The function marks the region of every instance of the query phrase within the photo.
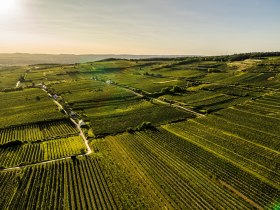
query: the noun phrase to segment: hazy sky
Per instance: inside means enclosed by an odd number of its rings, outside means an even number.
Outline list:
[[[228,54],[240,52],[265,51],[280,51],[280,0],[0,0],[0,52],[58,53],[73,53],[77,54],[94,53],[141,54],[177,54],[192,55],[202,54],[206,55],[221,54]]]

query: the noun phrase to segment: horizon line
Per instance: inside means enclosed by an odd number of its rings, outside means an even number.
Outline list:
[[[38,53],[18,52],[0,52],[0,55],[6,54],[10,54],[10,55],[14,54],[33,55],[53,55],[58,56],[63,55],[82,56],[97,55],[106,56],[110,55],[115,56],[161,56],[165,57],[170,56],[175,57],[173,56],[184,57],[188,57],[188,56],[192,57],[196,56],[201,57],[222,56],[227,56],[239,54],[261,53],[271,53],[280,52],[280,50],[278,51],[259,51],[241,52],[235,53],[237,52],[226,54],[221,54],[209,55],[199,54],[201,55],[195,54],[141,54],[119,53],[121,54],[115,53],[86,53],[82,54],[68,53]]]

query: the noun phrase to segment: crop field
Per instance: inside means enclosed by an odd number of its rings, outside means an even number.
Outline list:
[[[157,125],[174,121],[187,118],[191,118],[194,116],[192,114],[188,113],[168,107],[164,105],[158,104],[153,104],[149,102],[137,100],[133,102],[127,103],[116,103],[113,105],[108,106],[105,104],[98,104],[97,107],[85,110],[85,113],[90,121],[92,125],[93,132],[96,134],[112,134],[121,132],[125,131],[130,128],[134,129],[135,127],[139,126],[144,122],[150,122],[154,125]]]
[[[35,89],[27,89],[11,92],[1,92],[0,94],[1,100],[0,105],[1,103],[0,109],[1,113],[0,120],[0,128],[3,128],[11,126],[26,124],[37,122],[54,120],[57,119],[62,119],[64,118],[63,114],[58,111],[56,106],[48,96],[42,90],[33,88]]]
[[[66,120],[59,120],[57,121],[53,121],[42,123],[31,124],[14,127],[12,127],[4,129],[0,129],[0,145],[3,145],[14,141],[27,142],[33,142],[47,140],[65,136],[74,135],[79,133],[79,132],[74,125],[70,121]]]
[[[24,75],[26,70],[26,68],[25,67],[21,67],[5,66],[0,66],[0,90],[9,89],[13,88],[17,85],[16,84],[20,77]]]
[[[187,92],[174,95],[164,95],[160,97],[170,101],[174,101],[179,103],[185,106],[190,107],[200,112],[212,112],[238,104],[239,104],[248,100],[252,98],[246,95],[240,96],[239,96],[231,94],[227,94],[216,91],[202,90],[199,90],[195,91],[187,91]]]
[[[179,86],[183,86],[187,84],[187,82],[182,80],[172,79],[159,76],[155,75],[155,76],[146,75],[130,74],[123,73],[122,75],[118,75],[117,77],[108,77],[108,80],[112,78],[112,82],[113,81],[120,84],[125,85],[151,93],[158,92],[163,88],[170,87],[172,87],[176,85]]]
[[[280,210],[280,58],[277,53],[252,53],[227,56],[131,59],[109,59],[93,62],[64,65],[56,64],[41,64],[26,66],[0,66],[0,210],[63,209],[222,209],[239,209]]]
[[[192,114],[187,113],[159,104],[154,104],[141,99],[141,97],[137,96],[130,91],[125,90],[119,87],[106,84],[102,82],[90,80],[83,80],[79,82],[71,82],[56,84],[51,86],[56,93],[62,96],[65,101],[76,111],[83,114],[86,120],[87,120],[91,123],[94,134],[99,135],[112,134],[126,131],[128,129],[132,129],[140,125],[144,122],[151,122],[156,125],[190,117],[192,117]]]
[[[49,141],[41,143],[23,144],[23,145],[1,148],[0,149],[0,166],[6,168],[34,163],[37,163],[49,160],[57,159],[69,156],[83,154],[85,150],[84,142],[82,138],[78,136],[79,137],[71,137]]]
[[[172,200],[172,194],[175,203],[181,208],[186,208],[190,203],[194,204],[193,208],[202,208],[207,206],[215,209],[220,208],[228,208],[229,206],[244,209],[248,208],[244,202],[231,194],[233,189],[236,189],[247,197],[258,202],[250,204],[256,205],[267,205],[277,201],[278,190],[247,172],[242,170],[224,159],[218,157],[212,153],[187,140],[160,129],[160,130],[146,133],[126,134],[114,137],[107,138],[99,141],[109,141],[107,144],[117,145],[135,160],[134,161],[140,163],[144,171],[139,174],[146,173],[147,176],[151,176],[158,185],[160,185],[162,190],[169,194]],[[234,183],[233,187],[229,188],[223,183]],[[216,200],[217,197],[223,197],[223,202],[219,203],[219,200]],[[202,194],[203,190],[206,194],[202,197],[192,196]],[[96,150],[101,151],[98,146],[101,142],[97,142]],[[252,184],[252,180],[254,183],[254,187],[248,187]],[[237,182],[235,174],[239,174]],[[197,202],[193,201],[197,198]],[[195,185],[190,184],[195,182]]]
[[[62,96],[64,99],[66,101],[76,109],[80,108],[84,108],[84,106],[90,106],[90,103],[94,105],[97,103],[110,100],[127,100],[136,96],[130,92],[124,90],[117,87],[108,85],[98,81],[90,80],[82,80],[77,82],[69,82],[57,84],[52,85],[51,87],[57,94]]]
[[[158,61],[156,64],[149,64],[149,62],[141,64],[132,61],[128,62],[128,60],[125,64],[117,62],[98,62],[99,64],[95,67],[89,67],[93,70],[91,72],[93,78],[97,78],[97,79],[106,81],[107,80],[111,80],[115,83],[139,89],[152,93],[157,92],[166,87],[171,87],[175,85],[180,86],[188,84],[186,81],[174,79],[171,79],[167,76],[162,75],[156,71],[151,71],[151,69],[156,68],[160,68],[160,65],[158,65]],[[125,66],[114,67],[118,64]],[[99,65],[103,64],[105,66],[99,66]]]
[[[232,108],[225,109],[207,117],[207,119],[198,118],[196,119],[164,126],[165,129],[182,137],[200,146],[208,149],[222,156],[238,166],[247,170],[259,177],[262,180],[279,187],[280,182],[279,169],[280,159],[279,152],[280,148],[279,142],[280,132],[280,118],[276,111],[269,110],[265,107],[257,107],[257,111],[254,107],[254,102],[242,104]],[[277,100],[276,96],[267,96],[268,98],[273,97]],[[265,100],[261,98],[256,103],[260,100]]]
[[[77,71],[73,66],[67,66],[63,67],[59,65],[57,67],[57,65],[49,68],[42,66],[36,66],[30,69],[29,71],[30,71],[26,76],[26,81],[29,81],[37,83],[42,82],[46,83],[54,81],[61,81],[68,80],[72,80],[71,73]]]
[[[14,182],[14,185],[11,185],[9,190],[14,194],[14,200],[7,200],[11,202],[10,209],[43,209],[78,209],[95,208],[116,209],[116,204],[114,200],[101,170],[97,159],[88,159],[74,162],[70,160],[61,161],[45,165],[40,165],[33,167],[28,167],[23,171],[13,174],[14,176],[8,178],[10,172],[1,173],[1,181],[9,178],[9,182]],[[6,207],[8,202],[2,203],[2,206]],[[5,197],[6,194],[2,195],[1,191],[1,198]],[[41,182],[45,179],[44,183]]]
[[[242,97],[250,96],[251,97],[256,97],[261,96],[268,91],[264,90],[265,89],[258,89],[251,87],[251,88],[247,86],[236,86],[230,85],[232,86],[217,84],[219,85],[211,84],[207,84],[205,85],[203,87],[203,85],[195,87],[188,88],[188,90],[193,90],[191,89],[197,88],[197,90],[201,90],[201,89],[209,91],[213,91],[217,93],[221,93],[233,96]]]

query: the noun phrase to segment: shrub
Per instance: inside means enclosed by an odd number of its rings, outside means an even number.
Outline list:
[[[81,154],[86,154],[86,150],[84,148],[80,150]],[[72,157],[71,156],[71,158],[72,158]]]
[[[152,123],[150,122],[143,122],[141,125],[136,128],[136,130],[140,131],[151,128],[152,127]]]
[[[26,166],[30,164],[29,162],[22,162],[22,164],[21,162],[19,166]]]
[[[1,145],[1,147],[5,148],[9,147],[18,146],[23,144],[23,142],[19,140],[15,140],[15,141],[8,142],[5,144]]]
[[[134,131],[134,129],[130,127],[129,128],[128,127],[126,131],[129,133],[133,133]]]

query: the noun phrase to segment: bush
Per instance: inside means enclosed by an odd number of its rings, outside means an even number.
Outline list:
[[[164,94],[169,94],[170,93],[170,89],[167,87],[163,88],[162,88],[160,92],[161,94],[166,95]]]
[[[130,127],[129,128],[128,127],[126,131],[129,133],[133,133],[134,131],[134,129]]]
[[[174,94],[175,93],[179,93],[185,90],[178,86],[172,86],[174,87],[170,90],[172,94],[173,93]]]
[[[89,129],[87,134],[89,138],[94,138],[95,136],[92,130],[93,129]]]
[[[23,144],[23,142],[19,140],[15,140],[15,141],[8,142],[5,144],[1,145],[1,147],[5,148],[9,147],[18,146]]]
[[[28,162],[23,162],[18,165],[20,166],[26,166],[31,164]]]
[[[84,148],[80,150],[81,154],[86,154],[86,150]],[[72,157],[71,156],[71,158],[72,158]]]
[[[207,114],[208,112],[208,110],[207,110],[202,109],[198,111],[203,114]]]
[[[136,128],[136,130],[140,131],[151,128],[152,127],[152,123],[150,122],[143,122],[141,125]]]

